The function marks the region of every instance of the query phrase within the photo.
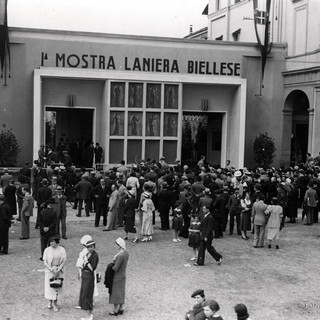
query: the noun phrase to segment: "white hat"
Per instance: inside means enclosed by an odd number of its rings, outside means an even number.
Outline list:
[[[117,242],[115,243],[123,249],[126,249],[126,245],[124,239],[120,237],[118,238],[117,238],[115,242]]]
[[[80,243],[83,245],[87,245],[85,244],[89,241],[93,239],[92,238],[90,235],[85,235],[80,239]]]
[[[239,177],[242,176],[241,170],[240,172],[239,170],[235,172],[234,175],[235,177]]]

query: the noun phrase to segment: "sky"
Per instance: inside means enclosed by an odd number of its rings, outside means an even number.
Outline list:
[[[93,32],[169,37],[176,37],[180,38],[189,34],[189,26],[193,24],[193,32],[207,26],[207,17],[201,14],[209,0],[8,0],[8,27],[20,27]]]

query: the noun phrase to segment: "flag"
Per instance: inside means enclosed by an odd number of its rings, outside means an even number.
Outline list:
[[[7,19],[7,8],[8,0],[0,0],[0,60],[1,74],[1,78],[4,78],[5,82],[5,86],[6,85],[7,73],[7,68],[9,71],[9,78],[10,76],[10,52],[9,37]]]
[[[272,43],[270,41],[270,25],[269,16],[270,12],[271,0],[253,0],[254,18],[254,22],[255,30],[257,41],[259,45],[261,54],[261,64],[260,87],[260,96],[263,87],[263,83],[265,68],[268,56],[270,52],[272,47]]]

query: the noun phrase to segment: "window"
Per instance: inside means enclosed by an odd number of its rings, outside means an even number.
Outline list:
[[[240,37],[241,28],[240,30],[240,28],[238,29],[232,33],[233,41],[239,41]]]
[[[259,24],[266,24],[267,16],[267,12],[265,11],[261,11],[257,10],[255,11],[255,15],[256,23]]]

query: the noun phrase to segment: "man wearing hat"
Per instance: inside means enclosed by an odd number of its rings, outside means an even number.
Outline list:
[[[67,213],[66,204],[67,198],[63,193],[63,188],[59,185],[56,190],[56,194],[53,198],[55,202],[54,209],[56,213],[57,217],[56,229],[56,233],[58,234],[62,234],[62,239],[67,239],[66,232],[66,221]],[[61,233],[60,232],[60,220],[61,222]]]
[[[95,175],[96,175],[96,171],[94,170],[92,170],[88,178],[88,182],[91,183],[92,187],[92,191],[93,191],[93,189],[99,185],[99,179],[97,179]],[[92,212],[96,211],[96,199],[93,192],[92,193],[91,191],[89,207],[89,211]]]
[[[79,204],[77,217],[81,217],[82,205],[84,201],[85,203],[85,208],[86,216],[88,217],[90,216],[89,211],[89,205],[91,194],[93,188],[90,182],[88,182],[88,178],[86,176],[82,176],[81,181],[76,184],[74,188],[75,188],[76,192],[76,198],[79,199]]]
[[[0,180],[0,184],[2,188],[3,192],[4,192],[4,191],[8,184],[9,186],[9,182],[13,177],[13,176],[9,174],[9,172],[8,168],[4,168],[3,170],[4,174],[1,176]]]
[[[185,317],[186,320],[202,320],[206,319],[206,317],[203,311],[204,301],[205,303],[205,297],[204,290],[202,289],[198,289],[192,293],[191,298],[195,299],[196,303],[190,311],[188,311]]]
[[[36,224],[35,228],[39,229],[39,218],[40,212],[43,208],[43,204],[47,201],[52,198],[52,191],[49,187],[48,185],[48,181],[45,177],[43,180],[42,178],[41,185],[42,185],[37,191],[37,198],[36,196],[37,204],[37,215]]]
[[[160,214],[161,226],[161,230],[168,230],[170,229],[169,220],[169,212],[171,204],[171,193],[168,189],[168,185],[167,182],[163,182],[161,186],[162,188],[158,193],[157,198],[158,196],[158,210]]]
[[[9,240],[9,229],[11,226],[11,210],[9,205],[6,201],[5,197],[1,193],[0,198],[0,253],[4,254],[8,254]]]
[[[96,199],[96,209],[95,222],[94,227],[98,227],[100,223],[100,218],[102,215],[103,219],[103,225],[106,226],[107,222],[107,213],[109,201],[109,199],[111,192],[111,188],[107,188],[106,183],[104,179],[101,179],[99,185],[94,188],[93,192]]]
[[[54,210],[55,203],[55,199],[52,198],[48,200],[43,204],[44,208],[40,212],[39,222],[41,248],[41,255],[40,260],[43,260],[43,255],[44,251],[48,245],[49,238],[54,235],[56,234],[57,215],[55,211]]]

